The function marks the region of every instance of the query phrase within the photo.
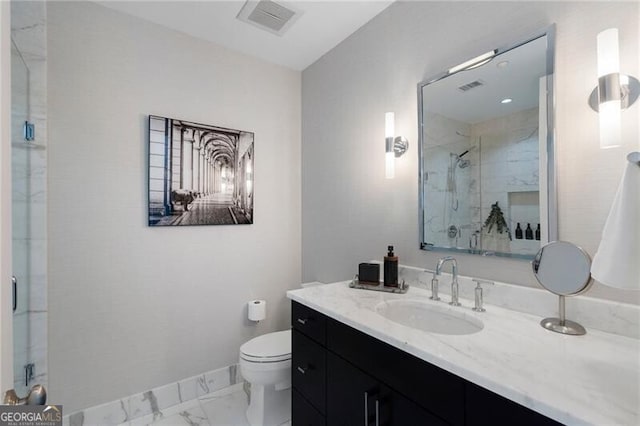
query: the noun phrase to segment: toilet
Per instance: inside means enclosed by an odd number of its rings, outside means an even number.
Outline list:
[[[240,371],[243,378],[251,384],[251,397],[246,413],[250,426],[279,426],[291,419],[291,329],[262,335],[249,340],[240,347]],[[302,288],[312,287],[325,284],[318,282],[308,282],[300,284]]]
[[[250,403],[246,413],[250,426],[277,426],[291,419],[291,330],[285,330],[266,334],[256,337],[243,344],[240,348],[240,371],[243,378],[251,384],[251,394]]]

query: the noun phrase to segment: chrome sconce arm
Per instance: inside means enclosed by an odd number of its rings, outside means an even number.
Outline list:
[[[637,100],[640,95],[640,81],[633,76],[616,73],[612,73],[598,79],[598,86],[593,89],[588,100],[589,105],[595,112],[599,112],[601,103],[609,101],[613,101],[619,99],[621,103],[621,109],[627,109]]]
[[[393,179],[395,175],[395,158],[398,158],[406,152],[408,148],[408,140],[401,136],[395,136],[395,115],[392,111],[385,113],[385,177],[388,179]]]

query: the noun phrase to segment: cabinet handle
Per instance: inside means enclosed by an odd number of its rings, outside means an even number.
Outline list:
[[[305,374],[306,373],[306,369],[303,368],[299,366],[298,365],[297,369],[301,374]]]
[[[307,321],[307,319],[303,319],[299,318],[297,320],[300,324],[305,325]]]
[[[375,425],[378,426],[379,426],[379,400],[376,399],[375,404]]]
[[[367,426],[368,426],[368,392],[364,392],[364,425]]]

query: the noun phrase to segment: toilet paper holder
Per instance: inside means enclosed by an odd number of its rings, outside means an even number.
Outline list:
[[[250,321],[258,322],[266,318],[266,300],[252,300],[247,303],[247,314]]]

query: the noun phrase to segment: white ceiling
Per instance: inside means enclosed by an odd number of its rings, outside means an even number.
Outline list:
[[[283,36],[278,36],[236,19],[238,13],[244,4],[245,0],[211,1],[162,1],[120,1],[108,0],[97,2],[102,5],[226,47],[274,63],[296,70],[303,70],[345,39],[391,4],[394,0],[311,1],[307,0],[287,1],[276,0],[277,3],[303,12],[301,16]]]
[[[512,114],[516,112],[539,106],[539,78],[547,74],[546,67],[547,37],[541,37],[535,40],[496,56],[488,63],[477,68],[459,72],[423,87],[424,107],[425,112],[433,112],[463,122],[472,124]],[[460,91],[458,87],[480,79],[485,85],[464,92]],[[500,103],[504,98],[511,98],[513,102],[506,104]],[[501,67],[497,64],[506,62],[506,66]]]

